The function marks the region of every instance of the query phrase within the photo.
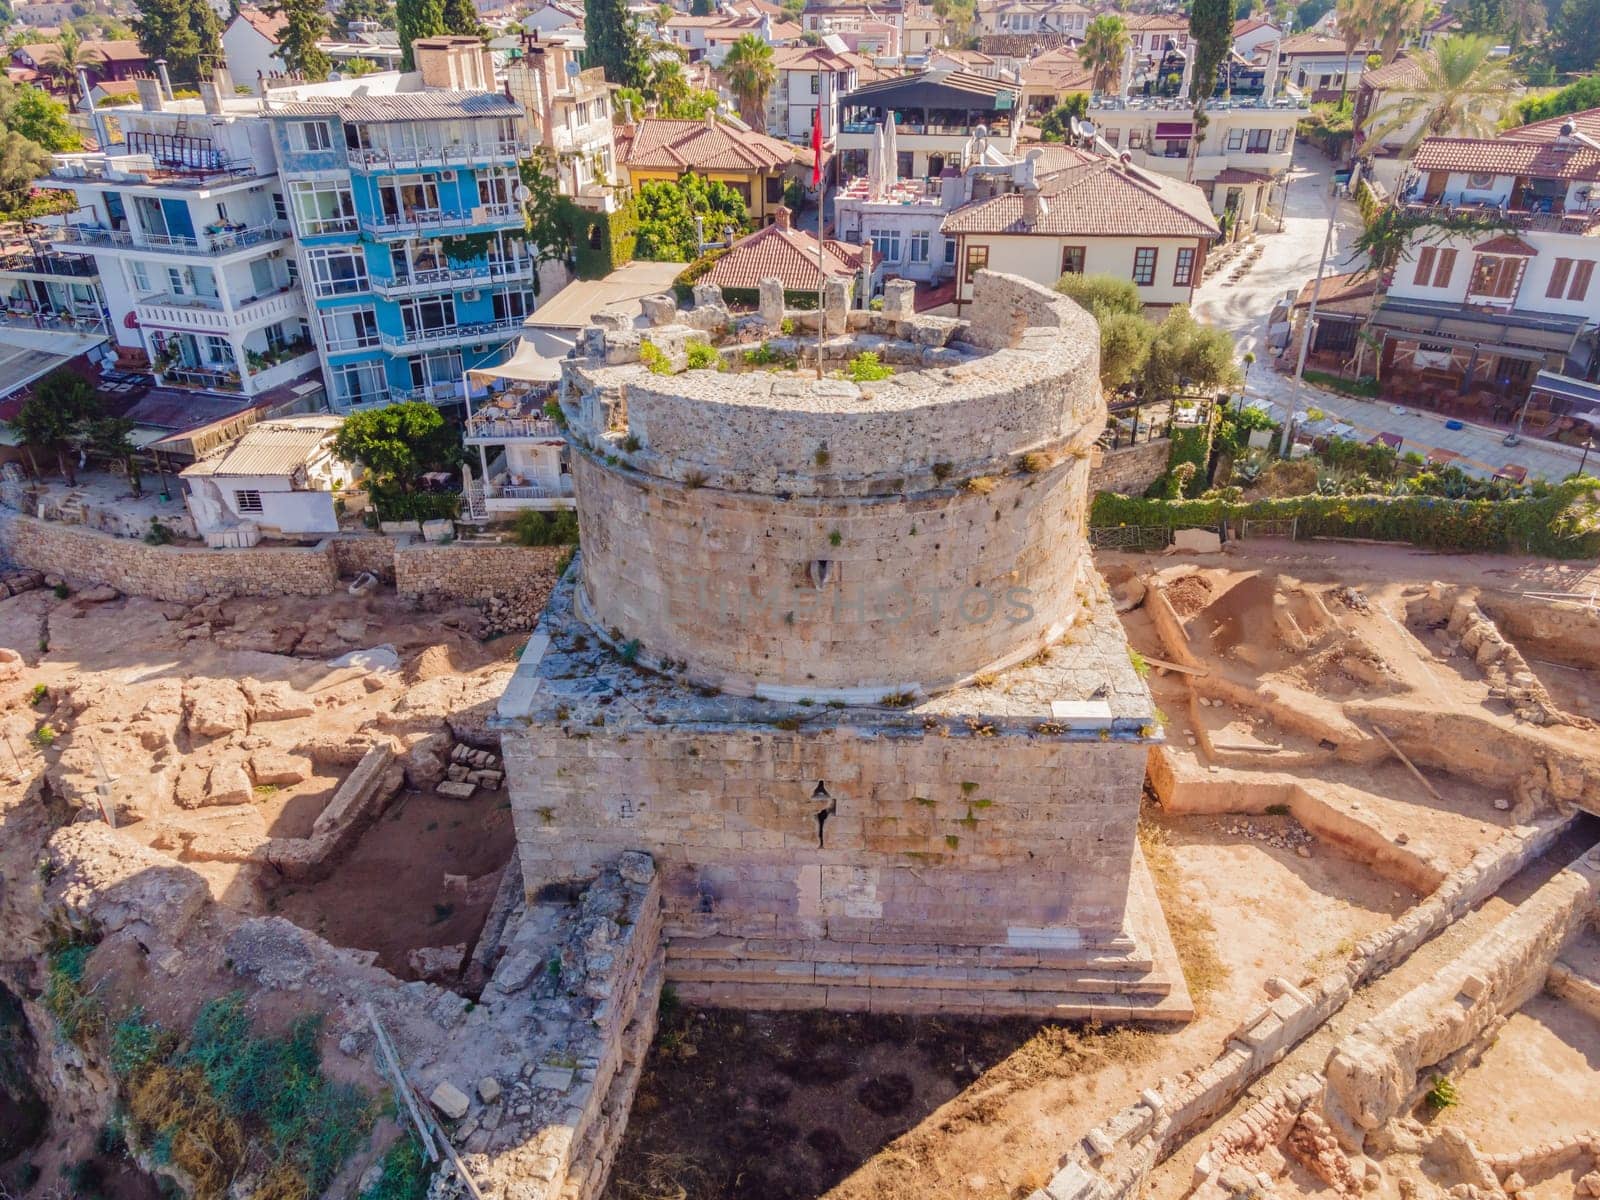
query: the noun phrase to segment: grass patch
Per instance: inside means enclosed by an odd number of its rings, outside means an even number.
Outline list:
[[[846,373],[847,378],[855,382],[870,382],[885,379],[893,375],[893,368],[880,362],[878,354],[871,351],[862,351],[850,360]]]
[[[1312,370],[1305,370],[1302,375],[1305,381],[1341,394],[1364,398],[1376,398],[1380,392],[1380,386],[1376,378],[1368,376],[1355,379],[1350,379],[1324,372]]]
[[[1431,1109],[1437,1112],[1457,1105],[1460,1101],[1459,1091],[1453,1082],[1447,1076],[1435,1076],[1425,1098],[1426,1102]]]
[[[358,1088],[330,1081],[322,1072],[317,1045],[321,1031],[321,1016],[302,1016],[281,1039],[256,1036],[241,992],[209,1001],[197,1015],[185,1045],[134,1009],[112,1030],[112,1058],[119,1071],[135,1131],[157,1160],[170,1162],[193,1177],[200,1200],[220,1200],[247,1167],[265,1166],[253,1195],[261,1200],[306,1200],[324,1194],[335,1175],[366,1138],[376,1113],[370,1098]]]
[[[715,348],[707,342],[694,341],[687,344],[685,348],[686,361],[688,370],[721,369],[722,364],[720,356]]]
[[[54,1018],[61,1033],[67,1040],[80,1043],[104,1029],[105,1017],[99,1001],[85,985],[84,981],[88,959],[95,947],[90,943],[74,939],[58,941],[47,952],[46,965],[47,969],[43,1003]]]
[[[1215,927],[1209,916],[1186,901],[1181,894],[1181,873],[1166,829],[1142,813],[1138,828],[1138,839],[1164,910],[1168,927],[1192,997],[1197,1009],[1224,981],[1227,971],[1214,946]]]
[[[1130,662],[1137,676],[1142,679],[1147,677],[1150,672],[1150,667],[1147,661],[1141,653],[1130,646],[1128,652]]]
[[[389,1149],[382,1161],[381,1174],[373,1184],[361,1193],[360,1200],[424,1200],[427,1194],[432,1170],[419,1143],[413,1136],[402,1135]]]
[[[651,373],[663,375],[673,374],[670,362],[660,349],[650,342],[642,342],[640,348],[640,360]]]

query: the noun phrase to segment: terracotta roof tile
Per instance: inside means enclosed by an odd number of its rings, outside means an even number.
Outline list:
[[[1423,81],[1423,67],[1418,57],[1408,57],[1402,56],[1389,63],[1377,68],[1364,71],[1360,77],[1360,84],[1378,89],[1402,89],[1419,87]]]
[[[814,291],[820,286],[817,267],[818,243],[815,237],[802,231],[773,224],[735,242],[704,277],[703,281],[727,288],[756,289],[764,278],[782,279],[786,291]],[[826,272],[829,276],[853,274],[860,269],[863,248],[826,239],[823,244],[823,256]]]
[[[1554,143],[1560,124],[1574,118],[1570,116],[1550,121],[1513,129],[1493,139],[1463,138],[1428,138],[1421,143],[1412,163],[1417,170],[1499,175],[1511,175],[1564,180],[1600,180],[1600,151],[1580,143],[1567,148]],[[1578,116],[1592,118],[1600,113],[1599,109]]]
[[[1281,54],[1287,58],[1298,55],[1317,56],[1342,55],[1347,51],[1341,38],[1310,32],[1302,32],[1283,39],[1280,45]],[[1376,48],[1370,45],[1357,45],[1352,54],[1352,65],[1359,64],[1364,57]]]
[[[1474,251],[1478,253],[1535,257],[1539,251],[1519,237],[1512,234],[1502,234],[1474,246]]]
[[[616,150],[619,160],[628,167],[637,169],[771,171],[796,161],[797,148],[762,134],[718,122],[711,124],[703,121],[645,118],[630,132],[619,130],[616,136]]]
[[[1111,158],[1083,155],[1083,161],[1040,179],[1041,215],[1034,227],[1023,226],[1023,196],[1014,192],[966,205],[947,216],[941,228],[946,233],[1003,233],[1063,236],[1135,236],[1215,238],[1219,229],[1201,190],[1180,181],[1126,167]]]
[[[242,5],[236,17],[244,21],[260,34],[275,44],[280,42],[281,35],[287,27],[288,22],[287,17],[281,14],[271,15],[262,10],[249,5]]]

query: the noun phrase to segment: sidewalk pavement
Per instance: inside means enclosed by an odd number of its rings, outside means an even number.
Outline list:
[[[1413,409],[1394,412],[1388,403],[1352,398],[1304,382],[1298,394],[1291,377],[1277,374],[1269,364],[1265,345],[1268,317],[1275,301],[1315,277],[1331,205],[1338,204],[1334,241],[1325,274],[1350,272],[1360,266],[1360,257],[1350,250],[1359,229],[1359,215],[1351,201],[1336,202],[1331,192],[1331,165],[1313,147],[1298,143],[1287,196],[1283,232],[1261,235],[1262,253],[1255,266],[1235,284],[1220,275],[1206,279],[1197,291],[1194,308],[1197,318],[1233,332],[1239,351],[1254,350],[1259,360],[1248,373],[1246,396],[1267,402],[1275,419],[1282,420],[1290,412],[1319,408],[1335,419],[1309,428],[1318,433],[1341,421],[1353,427],[1363,442],[1381,431],[1403,437],[1402,451],[1430,456],[1442,452],[1470,473],[1489,477],[1509,465],[1525,468],[1529,477],[1557,481],[1577,471],[1583,456],[1581,448],[1525,437],[1514,448],[1503,445],[1504,430],[1466,422],[1460,430],[1445,429],[1446,416]],[[1585,471],[1600,474],[1600,456],[1592,454]]]

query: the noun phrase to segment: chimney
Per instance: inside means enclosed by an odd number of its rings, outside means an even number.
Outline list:
[[[225,99],[235,94],[236,86],[226,65],[219,64],[212,69],[212,80],[216,85],[219,95]]]
[[[1024,228],[1032,229],[1038,224],[1040,213],[1040,193],[1037,187],[1026,187],[1021,190],[1023,214],[1022,221]]]
[[[715,129],[718,123],[715,108],[707,112],[705,119],[707,128]]]
[[[159,80],[152,77],[142,77],[135,80],[141,109],[145,111],[155,112],[164,111],[165,103]]]
[[[171,83],[165,59],[156,59],[155,65],[165,97],[169,100],[176,99]]]
[[[788,230],[792,228],[791,211],[788,207],[780,204],[774,211],[774,223],[779,229]]]
[[[204,111],[211,115],[221,115],[223,110],[222,101],[218,85],[215,79],[200,81],[199,88],[200,95]]]

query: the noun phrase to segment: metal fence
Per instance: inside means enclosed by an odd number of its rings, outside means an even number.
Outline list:
[[[1298,517],[1276,519],[1242,519],[1239,524],[1238,535],[1241,540],[1247,540],[1253,538],[1271,538],[1296,540]]]
[[[1112,527],[1089,527],[1088,534],[1090,545],[1097,549],[1139,551],[1149,552],[1162,550],[1172,543],[1173,530],[1168,526],[1116,526]]]

